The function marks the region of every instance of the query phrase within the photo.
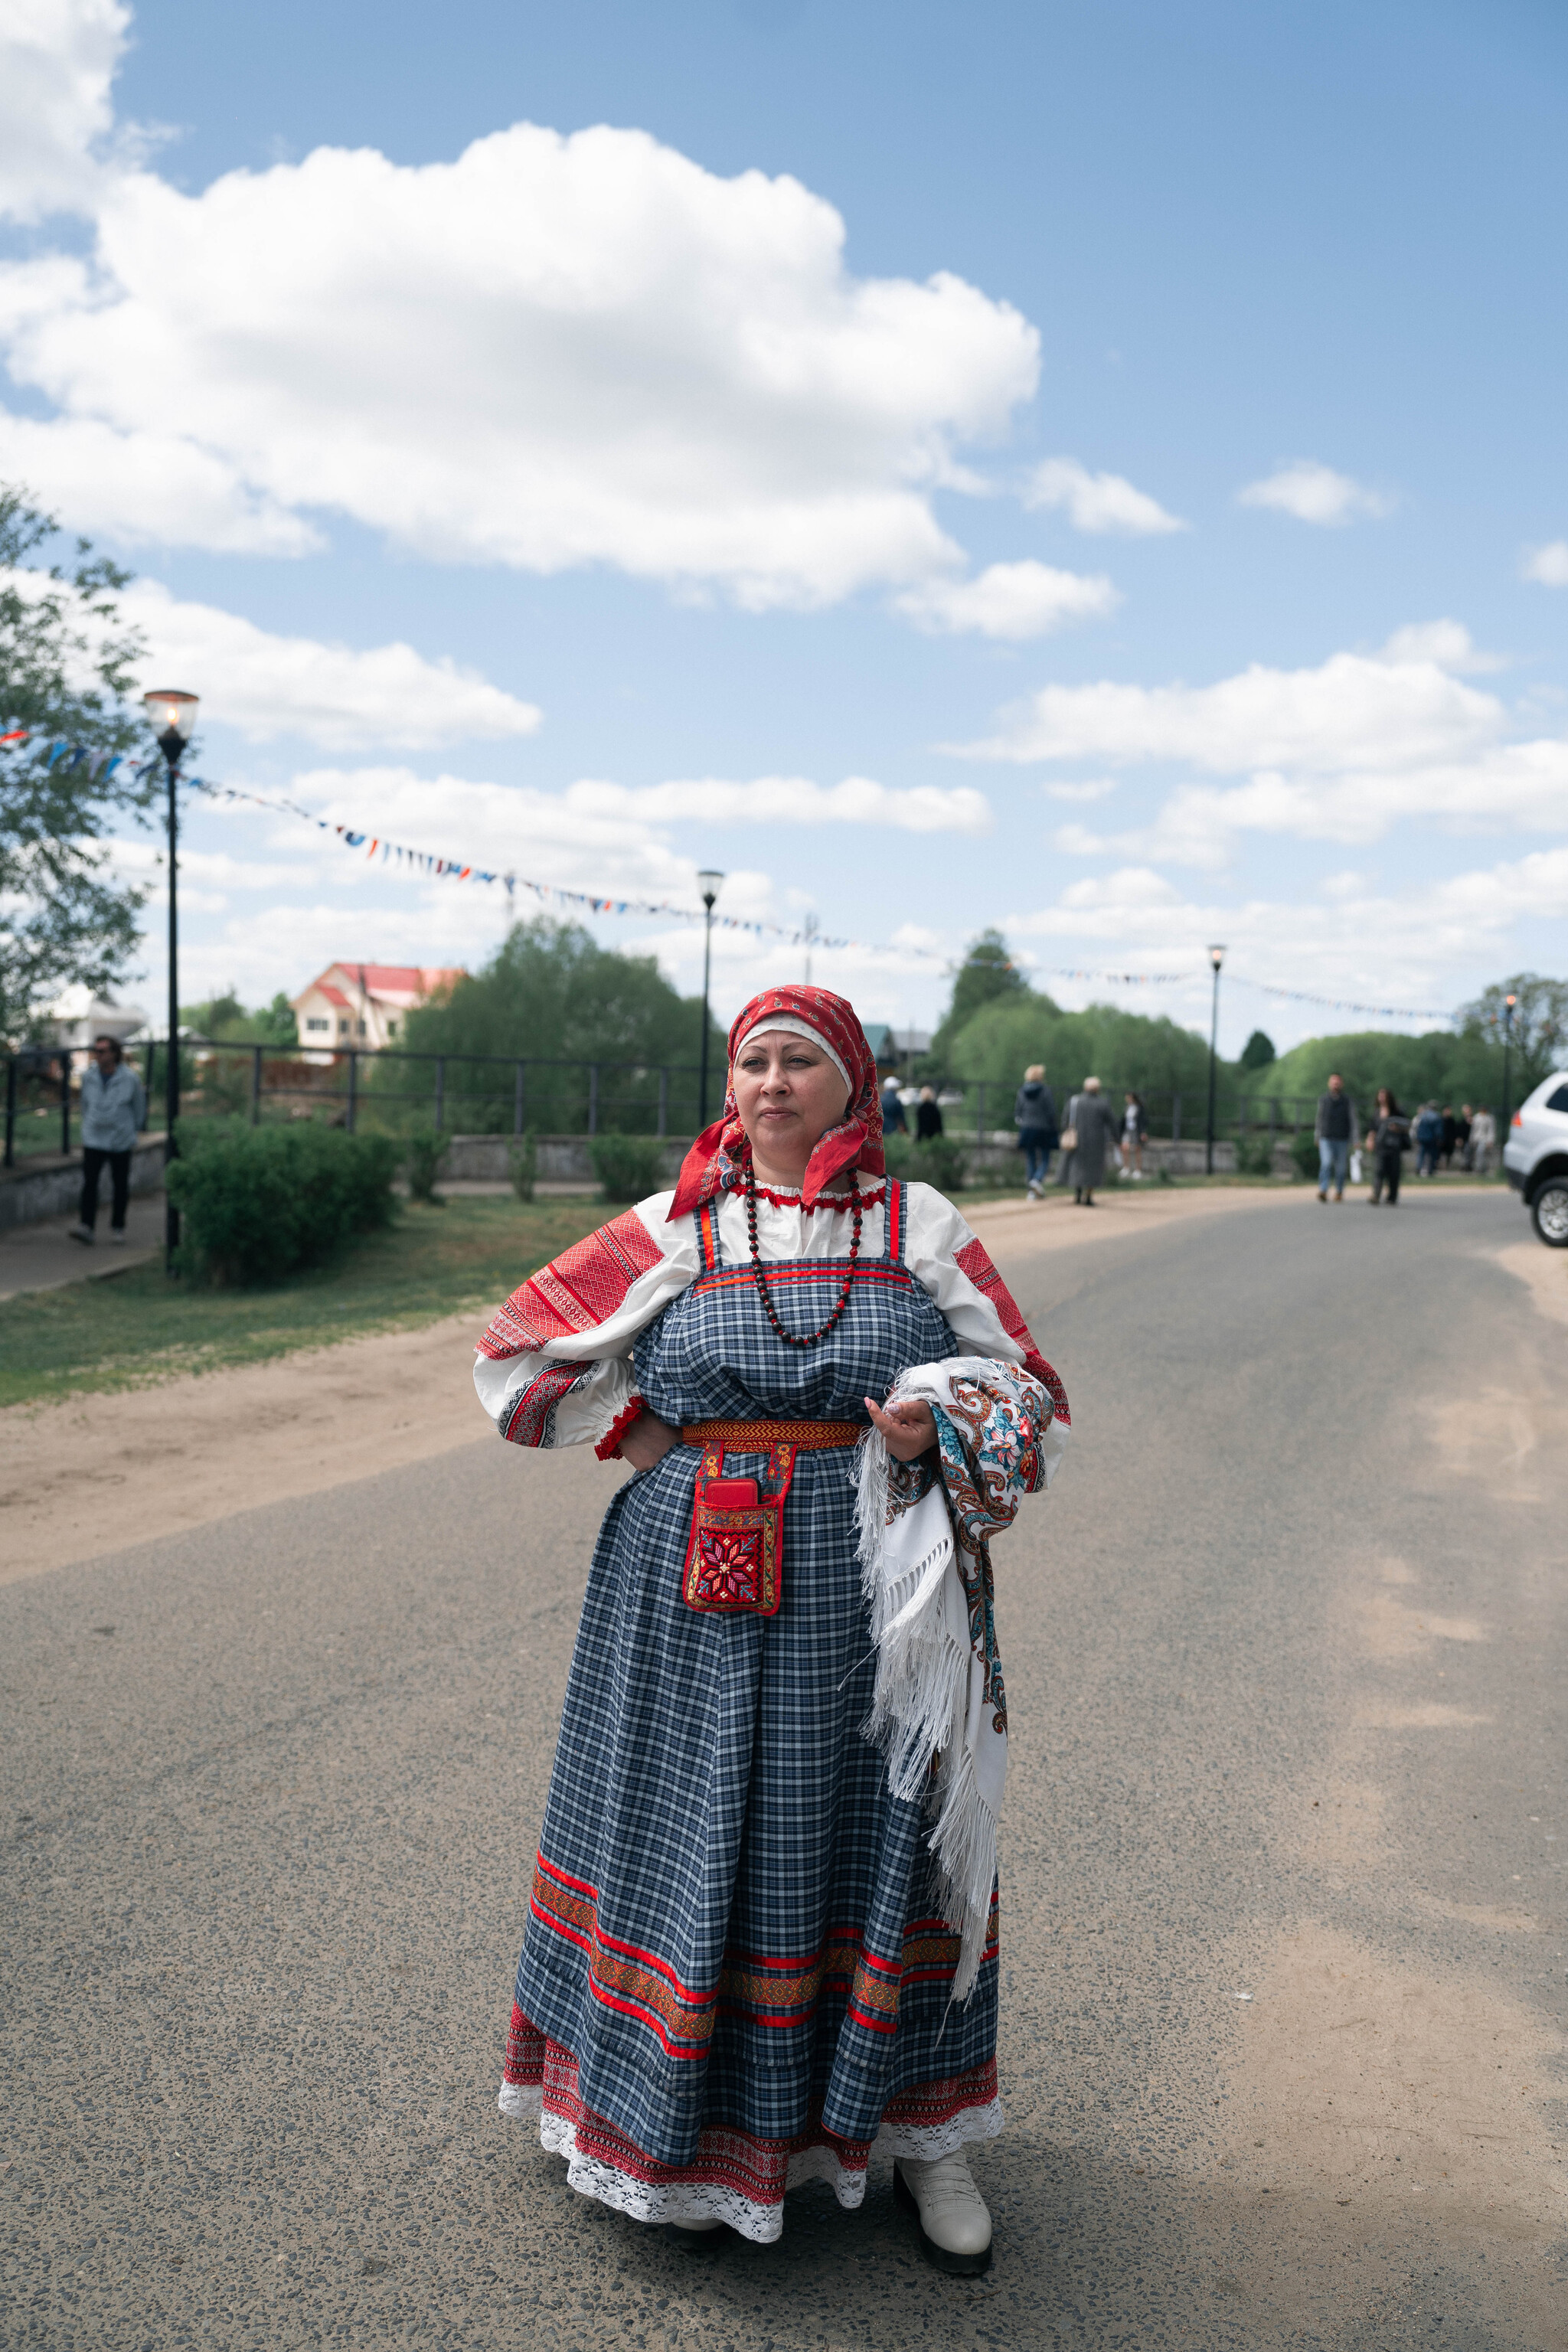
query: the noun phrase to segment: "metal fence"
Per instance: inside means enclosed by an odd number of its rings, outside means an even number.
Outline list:
[[[252,1122],[314,1117],[355,1130],[403,1132],[420,1127],[448,1133],[685,1136],[698,1128],[698,1066],[574,1061],[545,1057],[419,1054],[391,1048],[295,1049],[181,1038],[183,1116],[193,1118],[239,1115]],[[70,1153],[74,1135],[72,1073],[86,1059],[88,1049],[26,1049],[6,1059],[4,1165],[43,1153]],[[1247,1096],[1222,1085],[1216,1100],[1215,1136],[1224,1140],[1292,1136],[1313,1125],[1316,1097]],[[1011,1131],[1015,1084],[966,1080],[942,1088],[944,1126],[960,1141]],[[1200,1139],[1207,1133],[1207,1092],[1141,1089],[1150,1135],[1176,1141]],[[155,1042],[137,1046],[128,1057],[140,1070],[153,1108],[166,1071],[166,1045]],[[1119,1108],[1127,1081],[1105,1081],[1105,1096]],[[710,1081],[709,1111],[719,1109],[721,1075]],[[1065,1120],[1068,1089],[1060,1089],[1057,1108]]]

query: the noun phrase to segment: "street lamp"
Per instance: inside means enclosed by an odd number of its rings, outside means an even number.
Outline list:
[[[1209,946],[1207,952],[1214,971],[1207,1107],[1206,1174],[1213,1175],[1215,1133],[1215,1102],[1218,1000],[1220,972],[1226,949],[1222,943]]]
[[[167,782],[168,887],[168,1033],[165,1080],[165,1170],[176,1155],[175,1128],[179,1111],[177,916],[177,829],[176,781],[180,761],[194,727],[200,698],[180,689],[145,692],[142,699],[166,764]],[[180,1236],[179,1211],[166,1194],[165,1230],[165,1270],[171,1272]]]
[[[1500,1134],[1500,1151],[1506,1151],[1510,1133],[1510,1100],[1511,1023],[1518,999],[1515,993],[1510,992],[1505,995],[1504,1031],[1505,1050],[1502,1113]],[[1503,1168],[1506,1174],[1506,1160]]]
[[[697,878],[705,910],[705,929],[698,1129],[700,1134],[707,1126],[709,1057],[710,950],[713,908],[724,877],[722,872],[708,869],[700,872]]]

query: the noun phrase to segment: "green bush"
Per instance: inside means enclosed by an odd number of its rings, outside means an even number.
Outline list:
[[[1242,1136],[1237,1145],[1236,1164],[1237,1172],[1248,1176],[1267,1176],[1272,1173],[1273,1157],[1271,1142],[1268,1135]]]
[[[1290,1146],[1290,1156],[1294,1166],[1300,1177],[1310,1181],[1316,1181],[1320,1169],[1320,1155],[1318,1144],[1310,1129],[1294,1134]]]
[[[893,1135],[884,1139],[888,1171],[906,1181],[924,1181],[948,1195],[964,1188],[968,1155],[956,1140],[944,1135],[920,1144],[905,1135]]]
[[[411,1198],[435,1206],[442,1204],[436,1190],[441,1159],[446,1148],[446,1138],[432,1128],[416,1129],[406,1139],[404,1160]]]
[[[663,1184],[663,1146],[657,1138],[606,1133],[594,1138],[590,1143],[590,1162],[606,1202],[635,1202],[660,1190]]]
[[[510,1149],[508,1156],[509,1173],[513,1191],[519,1201],[528,1202],[533,1200],[537,1178],[537,1148],[533,1135],[527,1135]]]
[[[399,1157],[396,1141],[381,1136],[353,1136],[310,1122],[252,1128],[239,1119],[181,1127],[179,1157],[169,1169],[168,1190],[183,1218],[180,1271],[197,1278],[231,1286],[260,1286],[327,1263],[357,1235],[384,1227],[395,1213],[391,1185]]]

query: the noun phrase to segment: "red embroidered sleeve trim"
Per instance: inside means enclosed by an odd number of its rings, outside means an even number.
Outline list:
[[[631,1427],[647,1413],[647,1408],[643,1399],[634,1393],[596,1445],[595,1451],[597,1458],[602,1461],[619,1458],[620,1441]]]
[[[1067,1392],[1056,1371],[1041,1355],[1016,1305],[981,1241],[974,1239],[957,1254],[956,1264],[978,1292],[994,1307],[1005,1333],[1025,1349],[1024,1369],[1041,1382],[1052,1399],[1055,1418],[1065,1427],[1071,1427]]]
[[[479,1351],[494,1360],[547,1349],[552,1342],[594,1328],[617,1312],[636,1280],[660,1264],[664,1254],[634,1210],[627,1210],[531,1276],[498,1311],[479,1342]]]
[[[550,1444],[552,1420],[557,1404],[571,1390],[589,1377],[592,1366],[557,1364],[546,1366],[519,1394],[509,1415],[504,1433],[507,1441],[534,1448]]]

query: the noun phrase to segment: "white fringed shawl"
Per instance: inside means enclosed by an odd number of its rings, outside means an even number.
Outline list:
[[[962,1939],[952,1997],[965,2000],[973,1987],[984,1946],[996,1870],[996,1834],[1006,1769],[1006,1712],[994,1628],[989,1538],[1011,1523],[1023,1494],[1049,1484],[1068,1443],[1047,1391],[1031,1374],[996,1360],[966,1356],[913,1369],[900,1377],[887,1402],[921,1400],[931,1405],[938,1426],[940,1477],[927,1465],[890,1465],[884,1439],[875,1428],[858,1450],[857,1519],[863,1580],[879,1658],[873,1703],[865,1728],[887,1757],[890,1791],[900,1800],[925,1800],[936,1819],[929,1840],[936,1867],[936,1897],[943,1916]]]

